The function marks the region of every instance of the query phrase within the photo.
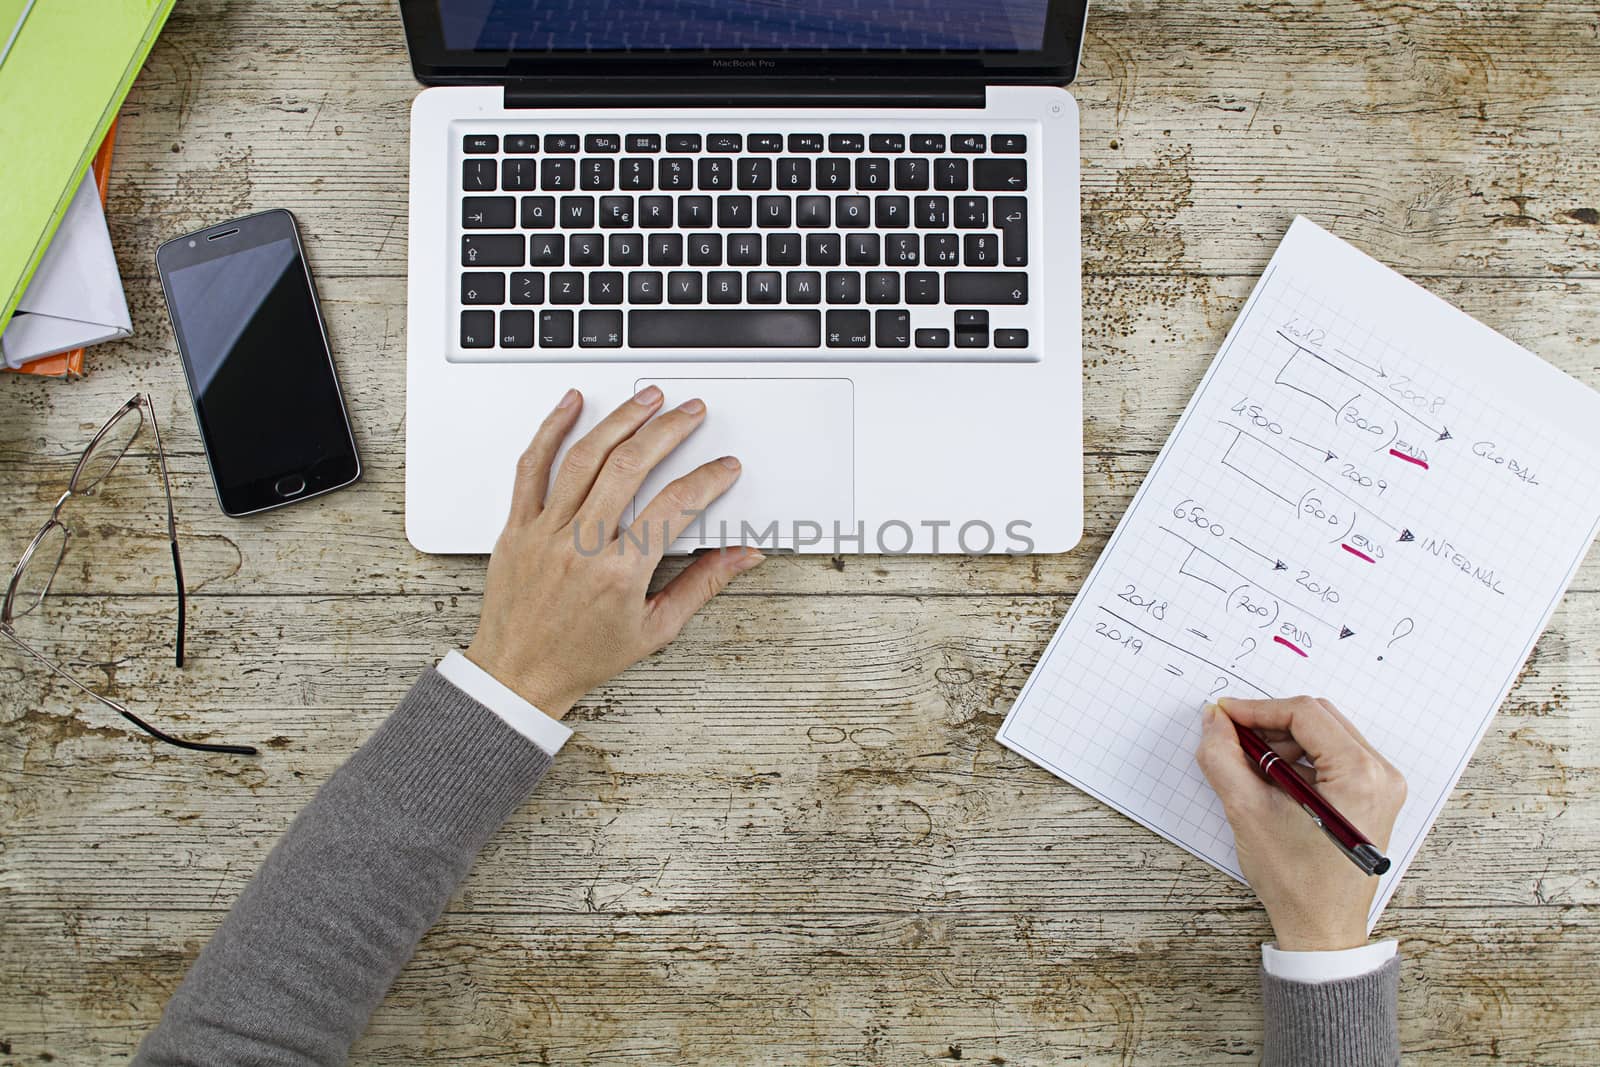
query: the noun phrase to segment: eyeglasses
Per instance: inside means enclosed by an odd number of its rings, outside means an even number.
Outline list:
[[[64,493],[59,498],[46,522],[28,545],[12,573],[0,613],[0,634],[42,665],[86,695],[108,707],[147,734],[170,745],[189,750],[255,756],[259,751],[251,746],[194,742],[175,737],[145,722],[124,705],[92,689],[24,641],[14,630],[14,620],[38,610],[51,588],[71,540],[72,529],[60,520],[63,510],[71,498],[92,495],[123,458],[144,427],[146,410],[153,435],[166,503],[166,522],[177,592],[177,624],[174,649],[176,666],[183,667],[186,600],[167,463],[152,402],[147,394],[136,394],[106,421],[84,449]]]

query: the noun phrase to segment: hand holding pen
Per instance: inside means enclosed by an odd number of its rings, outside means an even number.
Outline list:
[[[1267,909],[1280,948],[1292,951],[1354,948],[1367,942],[1367,915],[1379,881],[1369,875],[1387,844],[1407,789],[1401,775],[1329,701],[1305,697],[1278,700],[1225,699],[1204,709],[1204,732],[1196,759],[1220,798],[1234,833],[1241,870]],[[1282,774],[1290,768],[1314,793],[1291,796],[1294,785]],[[1286,762],[1275,769],[1276,784],[1257,769],[1273,762],[1268,753]],[[1301,804],[1306,801],[1319,816],[1315,820]],[[1378,856],[1357,847],[1364,841]],[[1304,755],[1313,766],[1295,763]],[[1242,738],[1240,727],[1255,733]],[[1338,828],[1330,813],[1346,824]],[[1344,838],[1341,847],[1329,838]]]

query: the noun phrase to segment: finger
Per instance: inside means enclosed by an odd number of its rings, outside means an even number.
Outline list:
[[[1382,755],[1362,734],[1348,718],[1329,700],[1318,698],[1317,702],[1330,714],[1342,723],[1359,744],[1381,762],[1387,764],[1387,760]]]
[[[569,389],[558,404],[543,420],[527,448],[517,462],[510,515],[511,522],[528,522],[543,510],[549,483],[550,469],[561,444],[577,419],[582,407],[582,395],[575,389]]]
[[[707,463],[668,484],[641,510],[630,528],[630,536],[645,552],[649,566],[654,567],[671,543],[685,531],[699,523],[705,510],[729,489],[739,477],[741,466],[736,457],[726,456]]]
[[[1289,762],[1294,763],[1302,759],[1305,755],[1303,747],[1291,739],[1286,740],[1268,740],[1268,744],[1280,757]],[[1301,766],[1300,771],[1304,773],[1307,768]]]
[[[652,420],[612,450],[578,512],[577,520],[586,531],[597,523],[609,537],[614,536],[621,516],[650,473],[703,422],[706,408],[702,400],[692,399]]]
[[[1196,759],[1203,773],[1222,801],[1231,821],[1236,811],[1247,810],[1248,806],[1259,803],[1270,788],[1257,774],[1252,763],[1243,751],[1232,721],[1214,705],[1208,704],[1202,710],[1202,737],[1196,753]]]
[[[737,546],[709,551],[703,554],[648,601],[650,627],[657,648],[664,646],[676,637],[688,620],[735,577],[761,563],[765,557],[753,547]]]
[[[1301,697],[1273,700],[1252,700],[1224,697],[1219,702],[1226,715],[1243,726],[1286,730],[1315,763],[1328,758],[1367,758],[1367,752],[1353,736],[1347,726],[1311,697]]]
[[[662,400],[661,390],[652,384],[614,410],[572,446],[556,476],[546,507],[548,514],[564,523],[573,518],[587,497],[598,473],[614,448],[638,430],[658,408]]]

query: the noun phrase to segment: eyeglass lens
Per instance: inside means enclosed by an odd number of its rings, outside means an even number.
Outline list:
[[[116,466],[126,453],[144,425],[142,405],[135,404],[124,408],[89,445],[75,473],[70,488],[75,493],[92,492]]]

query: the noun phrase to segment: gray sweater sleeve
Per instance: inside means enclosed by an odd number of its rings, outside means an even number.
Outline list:
[[[133,1059],[137,1065],[340,1065],[422,935],[439,916],[481,847],[529,794],[552,762],[547,754],[431,670],[419,680],[379,729],[332,777],[291,824],[200,955]]]
[[[1395,957],[1376,970],[1361,976],[1321,983],[1306,983],[1277,978],[1261,971],[1265,1024],[1264,1067],[1388,1067],[1401,1063],[1397,1003],[1400,961]]]

